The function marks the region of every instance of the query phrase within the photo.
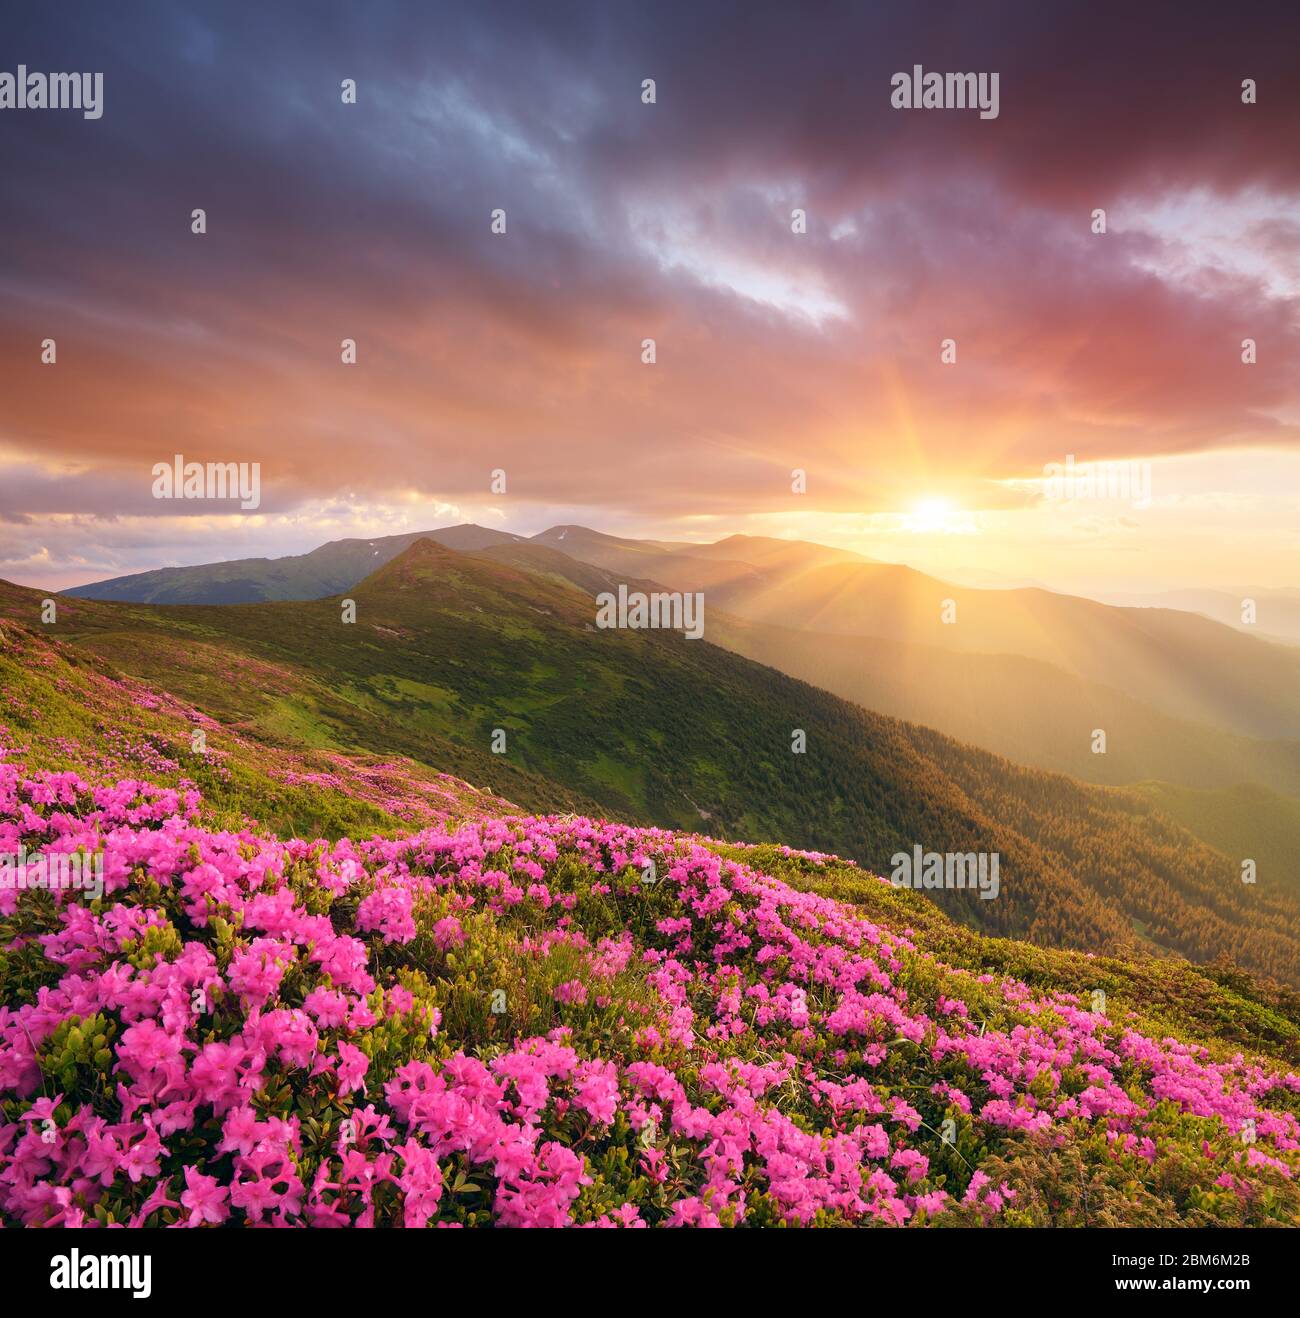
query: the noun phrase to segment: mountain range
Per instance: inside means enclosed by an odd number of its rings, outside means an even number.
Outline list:
[[[346,539],[329,542],[305,554],[272,559],[252,558],[192,566],[164,568],[96,582],[62,592],[72,597],[160,604],[225,604],[320,598],[347,590],[422,538],[432,538],[452,549],[470,551],[520,538],[466,524],[431,532],[414,532],[368,540]]]
[[[623,583],[705,593],[708,640],[870,708],[925,724],[1027,764],[1114,786],[1161,780],[1203,791],[1256,782],[1286,795],[1300,795],[1300,651],[1186,610],[1118,607],[1038,589],[979,590],[954,586],[908,568],[805,542],[736,535],[711,544],[629,540],[566,524],[527,538],[467,524],[424,533],[328,543],[305,555],[163,569],[74,588],[70,597],[166,604],[216,604],[315,599],[346,591],[423,537],[460,552],[475,553],[595,593]],[[1094,750],[1096,730],[1106,733],[1105,753]]]
[[[1239,859],[1195,836],[1140,792],[1111,790],[1011,762],[935,731],[869,710],[714,644],[669,632],[597,630],[591,594],[622,575],[539,543],[510,540],[462,553],[422,536],[348,590],[357,621],[348,624],[341,597],[235,605],[163,606],[64,598],[49,633],[67,648],[189,703],[219,728],[288,753],[403,757],[432,771],[447,771],[532,810],[598,808],[604,815],[847,855],[882,873],[899,851],[998,852],[1002,866],[1002,896],[987,902],[967,890],[934,894],[948,913],[970,926],[1051,946],[1175,953],[1203,961],[1219,955],[1287,982],[1300,982],[1300,907],[1292,875],[1263,872],[1254,886],[1241,883]],[[776,541],[698,556],[733,581],[759,569],[734,556],[738,549],[786,571],[802,550]],[[40,615],[40,593],[6,585],[0,592],[0,615],[28,629]],[[655,544],[642,552],[657,575],[684,550]],[[836,551],[810,552],[820,571]]]

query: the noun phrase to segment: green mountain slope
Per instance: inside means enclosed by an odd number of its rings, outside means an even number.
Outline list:
[[[129,778],[202,793],[206,822],[220,828],[266,827],[280,835],[331,838],[430,825],[446,819],[512,811],[514,804],[435,768],[395,755],[277,742],[234,720],[219,721],[192,703],[126,675],[89,649],[58,638],[57,629],[18,620],[31,613],[25,594],[0,581],[0,744],[33,768],[84,774],[101,786]],[[212,697],[222,690],[309,691],[305,678],[242,654],[200,646],[172,685],[192,687],[209,709],[220,706]],[[534,783],[529,788],[545,794],[548,784]],[[157,638],[141,654],[158,652]],[[570,796],[568,802],[581,809],[586,804]]]
[[[1170,822],[1141,797],[1023,768],[922,728],[871,713],[720,648],[664,632],[597,631],[591,598],[573,587],[421,541],[355,589],[356,623],[343,623],[340,599],[221,607],[160,608],[73,600],[61,603],[56,631],[78,651],[93,653],[263,743],[317,751],[402,755],[492,789],[529,809],[553,809],[562,795],[594,802],[605,814],[845,854],[887,874],[896,851],[997,852],[1003,888],[995,901],[964,890],[934,894],[951,915],[986,932],[1027,937],[1046,945],[1092,949],[1143,946],[1205,960],[1222,954],[1276,977],[1300,983],[1300,906],[1273,881],[1245,888],[1231,862]],[[0,604],[32,621],[39,614],[37,593],[7,587]],[[275,680],[249,680],[241,665],[267,665]],[[791,753],[796,729],[806,734],[807,753]],[[491,754],[496,733],[504,733],[505,754]]]
[[[1003,654],[956,653],[938,647],[873,638],[849,637],[755,624],[714,609],[708,616],[707,636],[713,642],[875,710],[916,721],[1028,765],[1066,773],[1090,782],[1118,786],[1155,778],[1199,789],[1258,782],[1292,796],[1300,796],[1300,740],[1261,740],[1165,714],[1114,686],[1091,682],[1043,660]],[[1107,731],[1106,753],[1092,752],[1092,732],[1099,728]]]
[[[753,622],[811,633],[876,638],[943,649],[959,654],[1010,655],[1048,663],[1088,683],[1115,688],[1163,715],[1243,736],[1268,740],[1300,738],[1300,650],[1248,635],[1201,616],[1172,609],[1122,608],[1039,589],[990,590],[960,587],[904,566],[849,558],[833,561],[796,550],[787,558],[747,552],[737,536],[715,548],[725,559],[684,547],[670,553],[638,550],[638,544],[565,526],[533,540],[609,570],[652,579],[673,590],[705,592],[707,605]],[[944,601],[955,603],[955,621],[945,622]]]
[[[1206,789],[1258,781],[1288,795],[1300,795],[1300,741],[1261,741],[1166,715],[1111,686],[1089,682],[1056,665],[1009,654],[958,653],[936,646],[759,624],[706,605],[707,640],[873,710],[923,724],[1026,765],[1062,772],[1089,782],[1117,786],[1155,779]],[[653,583],[565,556],[532,541],[480,550],[476,555],[567,581],[592,594],[626,583],[630,589],[662,589]],[[1108,733],[1106,754],[1092,752],[1092,731],[1100,727]]]
[[[1161,812],[1216,849],[1236,859],[1255,859],[1259,873],[1290,887],[1291,891],[1300,895],[1300,801],[1281,796],[1257,784],[1244,784],[1231,788],[1204,792],[1163,782],[1136,783],[1134,790],[1152,802]]]
[[[1258,781],[1290,795],[1300,793],[1300,652],[1185,611],[1153,608],[1122,608],[1035,589],[997,590],[960,588],[909,568],[806,542],[737,535],[709,544],[632,540],[573,525],[556,526],[528,539],[466,524],[428,533],[330,543],[302,556],[165,569],[76,588],[71,596],[159,603],[209,604],[321,598],[347,590],[422,537],[463,552],[502,551],[505,561],[595,591],[624,582],[657,582],[672,590],[704,591],[715,625],[714,641],[866,706],[925,723],[1023,762],[1113,785],[1157,778],[1200,789]],[[1094,727],[1106,728],[1112,744],[1106,757],[1092,755],[1089,740]],[[956,605],[956,622],[944,624],[939,608],[948,599]],[[878,644],[865,653],[860,637],[871,637]]]

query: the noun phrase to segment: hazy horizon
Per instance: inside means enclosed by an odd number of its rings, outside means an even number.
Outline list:
[[[452,516],[427,524],[386,525],[382,523],[350,528],[344,521],[329,529],[311,530],[299,526],[282,528],[278,537],[264,528],[249,529],[242,543],[231,539],[229,553],[219,558],[206,557],[203,546],[174,559],[145,562],[122,569],[39,571],[2,578],[22,586],[56,592],[159,569],[197,566],[231,560],[301,556],[335,540],[374,539],[423,531],[432,532],[467,524],[528,538],[560,525],[575,525],[620,538],[710,545],[734,535],[759,536],[812,543],[858,553],[867,559],[906,566],[957,585],[991,589],[1034,587],[1110,602],[1112,596],[1154,597],[1179,590],[1216,589],[1230,594],[1251,590],[1264,594],[1296,592],[1299,588],[1284,580],[1272,587],[1227,580],[1214,587],[1198,582],[1168,583],[1134,577],[1117,585],[1111,580],[1081,577],[1052,581],[1031,572],[998,571],[928,553],[921,533],[916,553],[897,552],[895,543],[822,533],[799,534],[776,527],[739,526],[701,533],[696,527],[670,524],[646,528],[606,523],[598,517],[580,521],[534,518],[519,526],[484,523]],[[933,537],[942,540],[946,533],[938,530]],[[262,546],[274,542],[273,552]]]

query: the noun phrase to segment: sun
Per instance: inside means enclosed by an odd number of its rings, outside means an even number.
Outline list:
[[[923,533],[943,532],[950,529],[952,519],[956,509],[951,500],[938,497],[930,497],[916,502],[906,520],[907,529],[912,532]]]

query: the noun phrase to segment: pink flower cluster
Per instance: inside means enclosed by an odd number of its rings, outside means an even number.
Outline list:
[[[480,1200],[506,1226],[726,1225],[758,1218],[923,1223],[961,1204],[990,1218],[1015,1206],[1016,1190],[976,1168],[960,1176],[936,1125],[947,1116],[974,1126],[982,1142],[1054,1137],[1080,1123],[1104,1122],[1117,1153],[1156,1162],[1163,1152],[1150,1126],[1157,1107],[1217,1122],[1226,1142],[1204,1145],[1208,1180],[1290,1177],[1300,1164],[1300,1124],[1269,1092],[1300,1092],[1300,1077],[1165,1039],[1156,1041],[1080,1007],[1077,998],[950,970],[849,906],[787,884],[675,834],[569,817],[495,819],[393,839],[308,843],[203,828],[198,794],[131,781],[96,789],[73,774],[24,774],[0,757],[0,848],[103,851],[106,897],[92,909],[67,894],[0,893],[0,915],[14,931],[43,910],[47,926],[12,938],[38,944],[49,973],[27,1000],[0,1007],[0,1217],[24,1225],[95,1225],[106,1203],[128,1224],[455,1225]],[[467,1020],[448,967],[485,927],[514,938],[521,979],[546,984],[547,1030],[511,1038],[447,1037],[445,1017]],[[1014,1025],[981,1027],[957,994],[962,982],[997,997]],[[591,938],[583,930],[587,904],[617,911],[626,928]],[[910,974],[919,965],[944,989],[927,998]],[[640,876],[651,857],[662,882],[647,886]],[[73,1089],[50,1093],[54,1074],[72,1077]],[[1247,1128],[1254,1142],[1224,1151]]]

